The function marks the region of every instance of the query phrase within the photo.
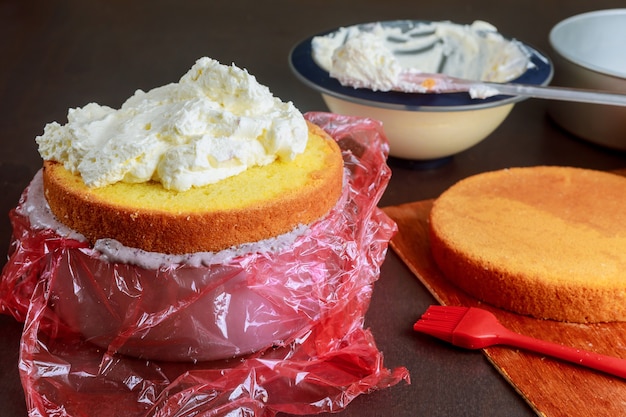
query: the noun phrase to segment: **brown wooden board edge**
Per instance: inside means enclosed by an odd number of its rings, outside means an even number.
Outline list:
[[[390,242],[391,248],[441,305],[476,306],[490,310],[510,329],[531,336],[592,350],[590,344],[601,353],[626,357],[626,323],[609,323],[594,325],[583,325],[535,319],[498,309],[482,303],[461,291],[444,278],[430,255],[428,236],[428,215],[434,199],[386,207],[382,210],[398,224],[398,232]],[[606,375],[530,353],[504,347],[494,347],[483,350],[487,359],[540,416],[555,417],[576,415],[580,416],[615,415],[626,414],[626,382]]]

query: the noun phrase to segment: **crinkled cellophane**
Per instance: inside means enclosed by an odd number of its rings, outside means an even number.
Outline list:
[[[59,236],[51,230],[35,230],[18,210],[11,211],[13,236],[8,260],[0,280],[0,310],[24,322],[19,368],[29,413],[33,416],[149,417],[165,416],[230,415],[273,416],[279,412],[301,415],[341,410],[360,394],[410,380],[406,369],[387,370],[370,332],[364,328],[364,318],[395,224],[376,206],[391,176],[386,161],[388,146],[379,121],[321,113],[307,113],[306,118],[326,130],[342,147],[347,176],[342,202],[325,218],[316,223],[288,249],[269,253],[248,253],[222,264],[196,267],[177,265],[150,270],[131,265],[102,261],[87,243]],[[204,268],[202,275],[192,268]]]

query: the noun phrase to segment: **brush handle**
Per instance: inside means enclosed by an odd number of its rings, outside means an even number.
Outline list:
[[[508,330],[498,336],[498,344],[502,344],[520,348],[556,358],[582,366],[590,368],[626,379],[626,360],[566,346],[526,336]]]
[[[519,84],[514,84],[482,83],[486,87],[495,89],[501,94],[528,97],[566,101],[579,102],[620,106],[626,106],[626,94],[621,94],[613,93],[552,86],[547,87]]]

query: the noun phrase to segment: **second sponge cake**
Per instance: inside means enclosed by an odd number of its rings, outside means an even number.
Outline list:
[[[593,322],[626,321],[626,178],[610,173],[578,168],[541,166],[526,168],[515,168],[479,174],[461,181],[446,191],[435,201],[430,217],[430,237],[433,256],[445,276],[466,292],[480,300],[504,309],[541,318],[572,322]]]

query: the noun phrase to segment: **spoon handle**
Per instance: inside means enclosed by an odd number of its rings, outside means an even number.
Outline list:
[[[475,84],[478,88],[481,84],[488,88],[496,90],[501,94],[521,96],[545,99],[601,104],[621,106],[626,106],[626,94],[622,94],[588,90],[552,86],[548,87],[518,84],[481,83]]]
[[[511,83],[498,83],[474,81],[453,77],[439,73],[435,74],[408,71],[401,73],[398,84],[394,90],[415,93],[435,93],[468,92],[472,98],[478,99],[490,97],[498,94],[557,100],[622,106],[626,106],[626,94],[622,94],[602,91],[550,86],[540,86]]]

